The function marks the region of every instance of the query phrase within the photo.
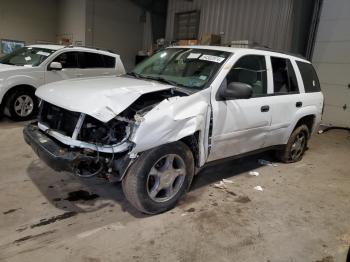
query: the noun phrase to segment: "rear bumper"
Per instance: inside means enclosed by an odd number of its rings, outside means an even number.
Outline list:
[[[81,156],[80,152],[75,152],[69,151],[65,148],[60,145],[49,137],[44,133],[34,124],[29,124],[24,128],[23,132],[24,138],[27,144],[30,145],[37,155],[41,159],[49,166],[53,169],[57,171],[67,171],[72,172],[74,169],[74,165]]]

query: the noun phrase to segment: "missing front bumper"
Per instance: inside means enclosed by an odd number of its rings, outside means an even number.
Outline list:
[[[47,165],[56,171],[66,171],[73,172],[74,168],[74,165],[80,156],[80,152],[67,151],[67,149],[61,146],[41,131],[39,129],[35,124],[29,124],[24,128],[23,133],[26,143],[30,145],[39,158],[43,160]]]
[[[27,144],[29,144],[36,153],[40,159],[44,161],[51,168],[58,172],[65,171],[76,173],[77,169],[83,164],[91,161],[100,163],[102,167],[100,173],[110,180],[117,181],[121,181],[131,164],[133,163],[134,159],[129,157],[129,155],[125,153],[121,154],[108,154],[93,156],[82,153],[81,149],[75,150],[61,143],[56,141],[39,129],[36,123],[33,123],[26,126],[23,131],[24,138]]]

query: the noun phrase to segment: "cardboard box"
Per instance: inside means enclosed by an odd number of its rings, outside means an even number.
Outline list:
[[[221,45],[221,37],[220,35],[210,34],[205,34],[207,35],[203,35],[200,42],[201,45]]]
[[[177,43],[177,45],[181,46],[194,45],[198,45],[198,40],[178,40]]]

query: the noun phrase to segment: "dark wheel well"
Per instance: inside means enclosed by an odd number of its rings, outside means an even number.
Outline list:
[[[25,90],[29,90],[34,94],[36,89],[33,86],[29,85],[18,85],[16,86],[15,86],[9,89],[5,94],[2,100],[2,105],[6,105],[6,102],[9,96],[18,90],[25,89]]]
[[[192,135],[185,137],[180,140],[188,146],[192,152],[196,167],[199,167],[199,160],[200,162],[199,155],[199,130]]]
[[[314,125],[315,119],[315,115],[308,115],[303,117],[297,122],[297,123],[294,129],[294,130],[302,125],[306,125],[307,126],[309,130],[309,132],[310,136]]]

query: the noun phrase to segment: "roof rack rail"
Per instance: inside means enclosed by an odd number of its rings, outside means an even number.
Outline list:
[[[304,56],[300,54],[295,53],[283,50],[273,49],[266,46],[261,46],[258,45],[249,47],[248,48],[259,50],[274,52],[278,52],[279,53],[293,56],[298,57],[302,59],[306,59],[306,60],[308,59]]]
[[[266,45],[262,45],[257,42],[253,41],[245,40],[234,40],[236,41],[231,41],[230,45],[229,43],[228,45],[232,47],[244,48],[248,48],[253,49],[265,51],[276,52],[280,53],[297,57],[304,59],[306,59],[306,57],[300,54],[295,54],[297,53],[290,52],[283,50],[273,49]]]
[[[110,49],[96,47],[92,46],[84,45],[76,45],[70,44],[72,45],[68,45],[64,47],[66,48],[81,47],[86,48],[93,49],[101,51],[106,51],[114,54],[116,53],[112,50],[108,50]]]

